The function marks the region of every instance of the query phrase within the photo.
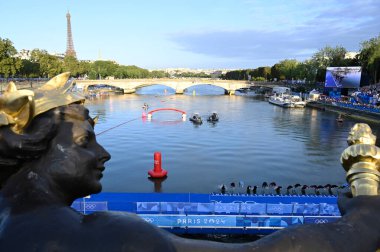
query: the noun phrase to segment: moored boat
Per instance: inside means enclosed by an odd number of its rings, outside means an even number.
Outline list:
[[[306,106],[306,102],[302,100],[302,98],[300,96],[296,95],[292,95],[290,99],[292,103],[294,108],[304,108]]]
[[[276,95],[276,94],[269,97],[268,102],[275,105],[287,108],[291,108],[294,107],[293,102],[292,104],[291,97],[288,95],[283,95],[285,94]]]
[[[309,92],[308,99],[308,101],[317,101],[319,98],[321,94],[320,93],[320,92],[314,89],[313,90]]]

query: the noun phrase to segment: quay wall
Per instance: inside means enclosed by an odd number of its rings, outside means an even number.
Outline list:
[[[352,108],[343,107],[327,103],[320,102],[316,101],[312,101],[307,103],[307,107],[330,111],[342,114],[346,117],[350,117],[366,121],[368,121],[380,123],[380,113],[376,113]]]

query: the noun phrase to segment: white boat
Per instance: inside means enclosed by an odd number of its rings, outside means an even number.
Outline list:
[[[283,107],[290,108],[294,107],[294,105],[291,100],[291,96],[289,95],[280,94],[280,95],[275,94],[271,96],[270,96],[268,100],[269,103]]]
[[[302,98],[300,96],[296,95],[292,95],[290,98],[290,99],[292,103],[294,108],[304,108],[306,106],[306,102],[302,100]]]
[[[314,89],[313,90],[309,92],[308,100],[311,101],[317,101],[319,99],[320,95],[319,91],[318,91]]]

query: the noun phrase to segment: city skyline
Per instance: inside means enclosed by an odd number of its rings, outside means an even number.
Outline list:
[[[305,1],[298,0],[290,1],[273,0],[267,1],[244,0],[198,1],[171,0],[147,1],[122,1],[116,0],[105,2],[97,0],[76,2],[72,0],[53,2],[45,0],[27,1],[16,0],[0,2],[0,9],[5,10],[0,17],[1,26],[0,37],[10,39],[18,51],[23,50],[42,49],[52,53],[64,53],[66,49],[66,13],[70,11],[72,33],[78,60],[113,60],[123,65],[134,65],[149,69],[181,68],[204,69],[233,69],[256,68],[262,66],[271,66],[283,59],[295,59],[302,61],[309,58],[316,52],[326,46],[343,46],[349,51],[359,51],[361,42],[379,36],[380,10],[380,2],[375,0],[358,1],[354,0],[343,2],[337,0]]]

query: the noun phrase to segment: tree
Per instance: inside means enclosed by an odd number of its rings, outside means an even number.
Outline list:
[[[336,46],[335,48],[329,47],[331,46],[326,46],[313,55],[312,59],[318,66],[318,68],[325,68],[333,66],[335,67],[342,66],[347,66],[347,61],[345,60],[345,56],[347,52],[347,50],[341,46]]]
[[[379,81],[380,75],[380,34],[379,36],[363,42],[361,43],[361,47],[362,47],[359,54],[358,59],[361,64],[362,68],[362,71],[366,72],[369,74],[371,82],[373,83],[377,83]]]
[[[70,72],[72,76],[77,77],[78,77],[80,71],[79,64],[78,60],[73,56],[65,56],[63,62],[63,71],[66,72]]]
[[[278,80],[282,80],[281,76],[280,67],[278,63],[274,65],[271,68],[271,72],[272,78]],[[283,79],[285,79],[285,76],[283,76]]]
[[[322,82],[325,80],[325,76],[327,67],[331,67],[348,66],[351,61],[351,60],[345,58],[347,51],[344,47],[340,46],[336,46],[335,48],[329,47],[331,46],[326,46],[313,55],[311,60],[313,65],[317,67],[316,80],[317,81]]]
[[[58,57],[51,55],[45,50],[34,49],[31,54],[31,61],[39,64],[39,70],[40,68],[39,76],[44,77],[50,78],[59,74],[63,72],[63,62]]]
[[[40,72],[39,67],[40,67],[38,63],[30,61],[30,60],[23,59],[22,62],[21,67],[18,73],[20,76],[25,77],[39,77],[38,73]]]
[[[285,59],[287,60],[280,61],[278,64],[278,69],[281,75],[284,75],[287,80],[296,79],[296,72],[297,66],[299,63],[297,60],[293,59]]]
[[[258,76],[256,77],[261,77],[265,79],[266,80],[270,79],[271,77],[271,68],[269,67],[259,67],[258,69],[257,67]]]
[[[8,39],[1,39],[0,37],[0,75],[2,75],[6,78],[7,78],[16,74],[16,72],[20,69],[21,65],[21,59],[20,59],[14,56],[17,54],[17,51],[13,45],[13,43]]]
[[[91,67],[92,64],[90,62],[86,61],[79,61],[78,64],[78,74],[81,76],[88,76],[90,75]]]
[[[300,63],[297,67],[297,72],[300,80],[301,79],[305,79],[310,82],[315,82],[318,69],[317,65],[311,60],[305,60],[304,62]]]
[[[97,79],[98,78],[100,79],[105,78],[111,76],[115,76],[115,73],[117,69],[119,66],[118,64],[112,61],[107,61],[97,60],[99,61],[95,61],[92,65],[92,70],[96,72]]]
[[[150,73],[150,77],[155,78],[163,78],[167,77],[165,78],[169,77],[169,74],[168,73],[164,71],[159,71],[155,70]]]

